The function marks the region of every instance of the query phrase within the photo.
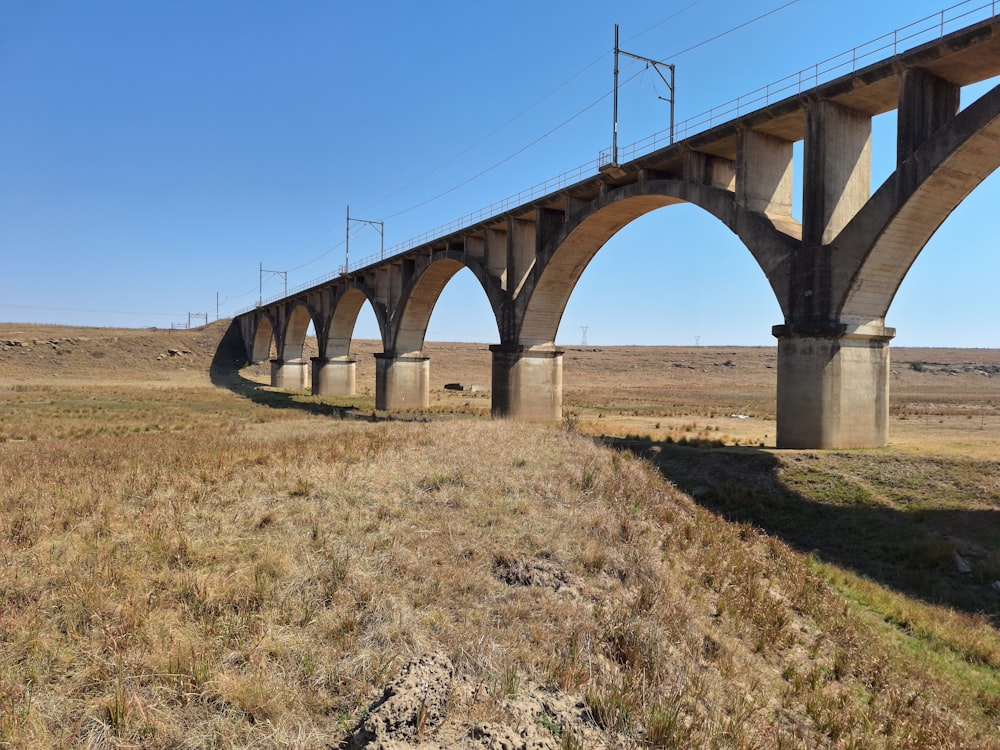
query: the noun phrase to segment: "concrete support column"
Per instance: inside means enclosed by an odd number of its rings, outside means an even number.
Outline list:
[[[299,390],[308,388],[310,383],[309,362],[304,360],[292,360],[272,359],[271,364],[271,387]]]
[[[684,179],[689,182],[720,187],[727,190],[735,190],[736,180],[736,163],[728,160],[695,151],[685,153],[682,167]],[[744,192],[740,195],[744,201],[749,197],[746,192],[748,182],[744,180],[741,184]],[[790,211],[791,183],[789,178],[787,200]],[[779,183],[784,175],[778,178]],[[788,155],[783,153],[782,159]],[[785,164],[790,164],[790,158]]]
[[[347,397],[355,395],[356,385],[356,359],[349,357],[342,357],[330,359],[316,357],[311,359],[312,365],[312,395]]]
[[[400,356],[390,353],[379,353],[374,355],[376,360],[376,391],[375,406],[377,410],[419,409],[429,407],[430,358],[421,356]]]
[[[870,197],[871,167],[871,116],[827,101],[820,101],[806,110],[806,131],[804,140],[803,197],[803,244],[809,248],[830,244]]]
[[[562,420],[562,363],[563,351],[555,350],[538,351],[492,345],[490,349],[493,355],[492,364],[492,414],[494,418],[510,418],[518,421],[535,422],[556,422]]]
[[[890,361],[889,342],[895,333],[894,329],[883,329],[877,333],[793,333],[785,326],[776,326],[773,331],[778,340],[777,391],[777,448],[820,449],[884,446],[888,438],[888,420]]]
[[[737,204],[755,212],[773,216],[790,216],[792,208],[793,164],[793,143],[775,137],[749,130],[743,130],[738,133],[737,148],[737,161],[735,167],[735,188]]]
[[[515,293],[519,290],[533,267],[536,260],[536,222],[519,219],[512,218],[508,220],[507,243],[507,261],[506,265],[507,279],[507,289]]]
[[[960,87],[921,69],[907,69],[902,76],[897,114],[897,164],[901,164],[929,137],[957,115],[960,105]]]

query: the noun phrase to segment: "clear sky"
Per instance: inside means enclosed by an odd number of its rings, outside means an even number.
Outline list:
[[[170,2],[0,0],[0,321],[163,328],[186,321],[189,312],[228,316],[253,305],[261,292],[259,268],[286,272],[290,288],[335,273],[343,261],[346,205],[354,218],[384,222],[388,248],[596,158],[611,142],[613,28],[620,23],[622,50],[676,64],[678,122],[941,10],[945,0],[696,0],[421,2],[174,0]],[[643,217],[613,238],[588,267],[564,314],[558,343],[579,345],[586,325],[588,344],[774,344],[770,327],[783,321],[764,276],[735,236],[698,208],[677,205]],[[1000,274],[1000,178],[995,173],[949,218],[912,268],[886,318],[901,345],[1000,347],[996,284]],[[498,341],[496,323],[471,273],[463,271],[448,285],[431,320],[428,340]],[[669,112],[656,73],[623,59],[619,143],[627,144],[666,127]],[[874,123],[874,189],[893,169],[895,126],[892,112]],[[371,226],[352,223],[351,259],[379,251],[379,235]],[[282,292],[283,277],[267,272],[262,292],[266,299]],[[355,335],[377,338],[373,314],[365,309]],[[963,91],[963,103],[988,89]]]

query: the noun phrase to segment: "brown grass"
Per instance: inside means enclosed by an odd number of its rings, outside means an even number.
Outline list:
[[[475,746],[476,727],[517,722],[519,699],[563,695],[586,704],[572,721],[544,711],[527,722],[555,747],[994,747],[1000,723],[1000,639],[989,619],[900,593],[851,567],[808,554],[786,528],[771,532],[702,508],[668,481],[671,469],[569,431],[475,419],[372,423],[316,413],[317,400],[304,395],[278,409],[211,386],[204,373],[212,353],[188,345],[187,370],[155,376],[174,361],[137,358],[119,381],[100,370],[36,373],[5,351],[0,364],[0,685],[0,747],[338,747],[405,662],[431,651],[448,655],[459,677],[442,726],[426,731],[433,746]],[[697,435],[738,409],[767,424],[766,399],[732,374],[758,367],[735,352],[705,352],[698,390],[664,393],[656,383],[621,382],[603,407],[596,401],[602,382],[569,388],[575,406],[601,424],[632,425],[631,419],[679,420],[680,433]],[[850,467],[807,454],[777,454],[784,467],[814,471],[786,485],[802,494],[819,477],[833,507],[856,495],[829,489]],[[434,356],[444,381],[480,382],[467,359],[485,356],[479,349],[445,344]],[[685,447],[673,459],[679,482],[727,454]],[[484,397],[435,388],[439,408],[478,405]],[[996,485],[983,475],[978,509],[996,512]],[[700,393],[713,380],[731,379],[730,392]],[[760,350],[758,377],[768,377],[766,351]],[[777,495],[756,471],[757,492]],[[904,492],[931,503],[914,481]],[[872,488],[876,476],[852,467]],[[910,447],[892,454],[917,462]],[[913,404],[939,403],[916,394]]]

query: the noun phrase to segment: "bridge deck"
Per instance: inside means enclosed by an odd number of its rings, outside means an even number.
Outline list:
[[[608,186],[617,186],[635,182],[639,173],[644,170],[681,175],[685,152],[694,151],[729,160],[736,160],[738,131],[750,129],[793,142],[803,140],[806,108],[817,101],[828,100],[873,116],[894,110],[898,105],[900,79],[907,69],[920,68],[963,87],[1000,76],[1000,15],[988,19],[873,64],[714,127],[621,165],[614,176],[608,173],[598,174],[477,223],[417,246],[395,258],[441,246],[465,236],[477,236],[487,228],[503,225],[509,217],[530,218],[540,207],[559,210],[565,209],[567,195],[590,201]],[[369,267],[392,261],[388,258]]]
[[[297,297],[347,276],[363,276],[366,272],[384,264],[394,263],[460,242],[464,237],[481,237],[487,228],[503,228],[509,218],[534,219],[539,209],[564,210],[569,197],[591,201],[603,190],[636,182],[643,170],[681,177],[685,153],[697,152],[732,161],[736,161],[738,132],[749,129],[792,142],[803,140],[807,106],[824,99],[873,116],[897,109],[901,77],[907,69],[919,68],[960,86],[981,82],[1000,75],[1000,16],[995,15],[987,19],[849,73],[745,114],[622,164],[481,220],[476,221],[400,252],[300,288],[287,297]],[[287,298],[279,297],[264,303],[269,304]]]
[[[695,151],[730,160],[736,160],[737,135],[740,130],[750,129],[788,141],[800,141],[804,136],[806,106],[825,99],[872,116],[897,109],[900,80],[906,69],[920,68],[963,87],[1000,75],[1000,21],[995,17],[988,20],[869,66],[747,114],[621,165],[624,173],[635,173],[642,169],[680,173],[684,152]],[[593,198],[601,184],[609,181],[607,175],[587,179],[561,192]],[[545,196],[529,205],[556,206],[552,196]],[[624,177],[612,182],[631,182],[630,178]],[[525,213],[515,209],[514,214]]]
[[[897,109],[900,78],[907,69],[920,68],[960,86],[972,84],[1000,75],[1000,21],[995,17],[942,38],[889,58],[728,122],[635,161],[636,166],[661,168],[673,148],[690,149],[729,159],[736,159],[736,132],[748,128],[789,141],[800,141],[804,136],[805,110],[808,105],[820,100],[829,100],[848,108],[873,116]]]

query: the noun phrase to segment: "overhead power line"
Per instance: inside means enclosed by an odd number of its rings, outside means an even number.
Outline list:
[[[370,205],[362,210],[367,211],[417,184],[458,160],[472,150],[494,136],[550,98],[600,62],[606,56],[603,54],[527,107],[452,157],[440,163],[432,169]]]
[[[388,215],[385,219],[395,218],[432,203],[462,188],[505,164],[560,130],[611,96],[614,91],[608,91],[548,131],[497,162],[452,187],[409,207]],[[791,0],[775,8],[671,55],[664,56],[665,59],[673,59],[707,45],[715,41],[772,15],[796,3],[800,0]],[[627,84],[644,73],[644,68],[627,79],[624,83]],[[576,75],[578,76],[604,58],[604,54],[589,66]],[[678,12],[658,23],[659,25],[671,19],[683,11]],[[684,10],[694,6],[697,2],[688,6]]]
[[[628,43],[633,41],[657,28],[703,2],[703,0],[696,0],[693,2],[663,19],[648,27],[642,31],[625,40]]]
[[[364,208],[366,212],[431,176],[459,159],[515,122],[547,100],[605,59],[609,51],[605,51],[585,66],[534,102],[476,141],[452,157],[440,163],[432,169]],[[699,4],[705,0],[696,0],[625,41],[631,41],[666,23]],[[578,116],[608,97],[605,96],[580,111]],[[396,214],[385,218],[391,218],[401,214]]]
[[[665,57],[675,58],[699,48],[746,27],[797,3],[800,0],[789,0],[791,1],[764,13],[756,17],[696,44]]]
[[[540,136],[496,163],[456,185],[436,195],[410,207],[385,217],[387,219],[396,218],[433,202],[454,192],[500,167],[539,143],[588,111],[612,95],[610,91],[605,94]]]
[[[610,97],[614,91],[608,91],[547,131],[498,161],[453,186],[415,204],[383,217],[382,221],[399,217],[430,204],[457,191],[506,164],[565,127]],[[456,161],[473,149],[498,133],[550,98],[604,59],[610,51],[606,51],[540,98],[500,125],[449,159],[440,163],[431,170],[366,207],[364,212],[392,198]],[[707,45],[796,4],[800,0],[790,0],[781,5],[670,55],[664,55],[664,59],[674,59]],[[646,34],[700,4],[704,0],[696,0],[628,39],[630,41]],[[297,271],[326,257],[347,244],[343,240],[329,248],[321,254],[289,270]],[[644,67],[620,84],[626,85],[646,72]],[[307,243],[303,248],[332,232],[332,228],[322,233],[318,238]],[[226,300],[249,295],[254,290]]]
[[[549,99],[605,59],[609,51],[605,51],[571,76],[497,127],[451,157],[439,163],[435,167],[405,184],[362,209],[365,213],[419,183],[457,161],[474,149],[511,125]],[[695,1],[626,40],[632,41],[675,18],[704,1]],[[292,273],[318,261],[344,246],[345,242],[339,242],[320,255],[288,270]],[[477,176],[483,176],[547,136],[543,136],[507,159]],[[577,113],[577,117],[607,98],[606,94]],[[429,201],[384,218],[393,218],[408,212],[428,203]],[[332,227],[315,239],[307,243],[300,250],[312,244],[333,231]],[[467,180],[449,192],[453,192],[472,180]],[[240,296],[251,294],[252,290]],[[449,194],[444,192],[440,197]]]

